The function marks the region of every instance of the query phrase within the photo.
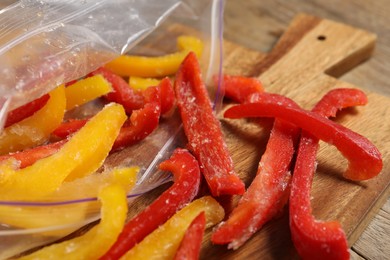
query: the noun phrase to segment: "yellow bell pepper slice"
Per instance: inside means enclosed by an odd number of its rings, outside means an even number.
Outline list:
[[[0,155],[20,150],[42,144],[49,139],[50,133],[60,125],[64,117],[66,101],[65,95],[64,86],[60,86],[50,92],[50,97],[44,107],[43,107],[31,116],[4,129],[4,130],[0,135]]]
[[[18,258],[23,260],[32,259],[97,259],[105,253],[110,248],[117,238],[123,227],[126,219],[127,211],[127,204],[126,195],[124,189],[117,185],[110,185],[103,189],[99,196],[102,204],[101,213],[102,217],[100,223],[82,236],[60,243],[49,246],[24,257]]]
[[[66,103],[66,109],[69,110],[93,100],[108,93],[112,91],[111,84],[101,75],[97,75],[80,80],[73,84],[65,88],[66,98],[67,102]]]
[[[155,77],[162,77],[174,74],[178,69],[180,65],[189,52],[192,51],[200,58],[203,48],[203,44],[200,39],[192,36],[180,36],[177,40],[177,44],[178,52],[157,57],[134,56],[130,55],[123,55],[106,64],[105,67],[117,74],[121,76]]]
[[[153,78],[145,78],[133,76],[130,77],[129,78],[129,85],[134,89],[140,90],[144,90],[147,88],[151,86],[158,86],[161,80]]]
[[[99,190],[106,186],[114,183],[122,185],[124,189],[128,192],[135,183],[139,167],[132,167],[128,168],[121,168],[115,169],[107,173],[95,173],[85,177],[76,179],[72,181],[68,182],[64,182],[54,193],[50,194],[50,200],[58,201],[63,200],[70,200],[84,198],[97,197]]]
[[[122,125],[127,118],[123,106],[113,103],[106,106],[97,114],[82,128],[56,153],[50,156],[40,160],[28,167],[19,170],[13,169],[9,162],[0,164],[0,199],[5,200],[20,200],[33,201],[52,193],[62,184],[65,179],[74,179],[88,175],[94,172],[100,167],[107,156],[117,136]]]
[[[33,228],[52,227],[63,225],[81,223],[85,218],[87,211],[90,213],[99,211],[99,209],[95,209],[96,203],[92,202],[85,202],[81,203],[75,203],[62,205],[44,206],[0,206],[0,223],[16,227],[29,229]],[[60,189],[48,198],[49,201],[62,201],[96,197],[103,188],[115,184],[121,186],[127,192],[132,189],[137,179],[138,167],[125,168],[115,169],[108,173],[96,174],[61,185]],[[68,232],[67,230],[52,230],[40,234],[49,235],[60,235],[61,233]]]
[[[196,200],[189,204],[173,216],[168,221],[146,237],[146,238],[130,250],[121,258],[122,260],[127,259],[173,259],[174,256],[187,229],[195,217],[199,215],[203,210],[206,215],[206,227],[210,227],[220,222],[224,217],[224,209],[220,206],[216,200],[209,196],[207,196]]]

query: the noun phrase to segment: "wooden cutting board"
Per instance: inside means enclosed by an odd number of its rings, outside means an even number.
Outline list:
[[[336,79],[372,55],[376,39],[374,34],[342,24],[302,14],[295,18],[273,49],[268,55],[249,50],[232,43],[225,43],[224,73],[259,77],[267,91],[285,95],[293,99],[308,110],[330,89],[342,87],[351,87],[364,89],[364,86],[354,86]],[[336,121],[367,137],[378,147],[382,154],[384,162],[384,167],[381,174],[372,180],[361,182],[352,182],[342,178],[342,174],[346,168],[347,162],[334,147],[322,142],[317,158],[318,166],[312,189],[312,203],[314,217],[323,220],[339,220],[347,235],[350,246],[355,242],[373,216],[388,197],[390,180],[389,162],[390,156],[390,98],[366,91],[369,102],[366,106],[348,110],[339,114]],[[291,241],[288,223],[288,212],[287,207],[282,215],[268,224],[242,247],[235,251],[227,250],[225,246],[215,246],[210,243],[210,232],[208,232],[203,245],[201,259],[290,259],[297,255]],[[262,128],[250,120],[222,120],[223,129],[237,170],[248,186],[255,174],[258,162],[265,147],[271,126],[267,124]]]
[[[356,86],[335,79],[370,56],[374,48],[376,36],[368,32],[342,24],[302,14],[294,19],[274,48],[268,55],[251,50],[230,42],[224,43],[224,72],[228,74],[258,77],[264,84],[266,91],[285,95],[293,99],[304,108],[309,109],[330,89],[341,87],[352,87],[364,89],[364,86]],[[312,190],[312,204],[314,217],[324,220],[339,220],[347,235],[350,246],[355,242],[371,219],[389,195],[390,173],[389,161],[390,157],[390,117],[389,98],[367,91],[369,102],[366,106],[341,112],[336,121],[367,137],[379,148],[383,155],[384,165],[382,173],[372,180],[361,182],[352,182],[342,178],[342,173],[346,168],[347,162],[335,148],[322,142],[318,155],[318,167]],[[287,207],[280,216],[267,224],[238,250],[227,250],[226,246],[212,245],[210,241],[211,231],[207,229],[202,247],[201,259],[289,259],[298,257],[289,235],[288,211]],[[242,119],[232,120],[223,119],[221,112],[220,117],[224,133],[238,173],[248,186],[256,173],[258,163],[265,148],[272,124],[272,120],[263,120],[261,126],[253,120]],[[180,122],[166,120],[151,136],[140,143],[110,156],[106,165],[128,165],[137,164],[142,161],[141,167],[146,167],[153,162],[153,158],[145,159],[146,154],[155,155],[172,134],[171,129],[177,129]],[[138,199],[132,203],[129,217],[153,201],[170,184],[166,184]],[[158,42],[163,46],[172,44],[172,39],[184,32],[188,32],[189,28],[175,27]],[[65,239],[83,234],[92,224],[72,234]],[[180,138],[175,141],[178,146],[186,145]]]

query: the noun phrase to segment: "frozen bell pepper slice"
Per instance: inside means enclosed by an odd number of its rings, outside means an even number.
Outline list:
[[[50,92],[50,98],[42,108],[29,117],[4,129],[2,133],[0,133],[0,155],[25,149],[41,144],[48,140],[51,132],[62,122],[65,111],[66,100],[65,95],[64,86],[60,86]]]
[[[200,171],[198,163],[194,157],[185,149],[176,149],[170,159],[163,162],[159,166],[161,170],[170,171],[174,174],[174,183],[169,189],[164,192],[151,204],[127,223],[115,243],[105,255],[100,259],[118,259],[157,228],[188,203],[193,200],[198,191],[200,182]],[[147,257],[143,259],[149,259]]]
[[[122,76],[153,77],[162,77],[172,75],[176,72],[184,59],[190,51],[194,52],[199,58],[203,48],[203,44],[201,40],[195,37],[189,36],[180,36],[177,40],[177,46],[179,51],[175,53],[157,57],[134,56],[128,55],[122,55],[104,66],[118,75]]]
[[[336,146],[339,151],[349,160],[348,170],[343,174],[345,178],[358,181],[373,178],[381,172],[383,165],[382,157],[380,151],[368,139],[349,129],[317,114],[317,113],[291,107],[284,106],[273,100],[257,103],[251,103],[234,106],[225,111],[225,117],[230,118],[255,117],[274,117],[282,119],[291,123],[311,133],[313,136]]]
[[[179,247],[175,254],[174,260],[195,260],[199,259],[199,256],[204,233],[206,224],[206,219],[205,212],[201,212],[191,223],[185,233],[183,238],[180,243]]]
[[[160,96],[160,92],[157,87],[152,87],[147,89],[144,93],[145,97],[145,105],[140,109],[133,111],[127,123],[121,130],[112,148],[114,151],[125,147],[131,145],[144,139],[158,127],[159,120],[161,113]]]
[[[4,200],[35,200],[53,192],[62,184],[65,179],[70,180],[85,176],[92,173],[98,169],[106,158],[123,123],[126,119],[126,115],[122,106],[117,104],[110,104],[106,106],[96,115],[66,143],[61,148],[58,152],[50,156],[40,160],[28,167],[17,170],[9,166],[9,162],[0,164],[0,185],[1,191],[0,198]]]
[[[147,88],[151,86],[157,86],[160,82],[160,80],[155,78],[146,78],[140,77],[133,76],[129,77],[129,84],[131,88],[139,90],[144,90]]]
[[[22,106],[11,111],[7,114],[7,118],[4,126],[5,128],[26,118],[32,115],[37,111],[39,110],[46,104],[50,97],[47,93],[45,95]]]
[[[19,258],[24,260],[33,259],[98,259],[115,241],[118,235],[121,231],[125,222],[128,209],[126,195],[124,189],[118,185],[110,185],[103,189],[99,195],[99,198],[102,204],[101,213],[102,217],[100,223],[83,235],[63,242],[46,247],[29,255]]]
[[[66,100],[66,109],[69,110],[93,100],[108,93],[112,91],[111,84],[101,75],[97,75],[80,80],[69,86],[65,88]]]
[[[257,78],[240,76],[234,76],[224,74],[222,80],[222,88],[224,89],[225,97],[226,97],[236,102],[240,103],[244,103],[250,95],[256,93],[260,93],[264,91],[263,85],[261,83]],[[217,81],[219,77],[214,77],[214,80]]]
[[[174,93],[168,93],[169,90],[165,90],[167,83],[163,80],[161,83],[161,90],[157,87],[150,87],[144,91],[145,101],[145,105],[141,108],[133,111],[130,117],[122,128],[114,143],[112,150],[115,151],[131,145],[144,139],[158,127],[161,111],[162,102],[165,110],[172,108],[174,100],[170,100]],[[60,138],[65,138],[71,134],[76,132],[88,122],[88,119],[74,119],[61,124],[58,128],[53,131],[54,135]],[[166,99],[163,101],[160,95],[163,94]]]
[[[88,119],[71,119],[67,121],[62,123],[54,130],[53,129],[52,135],[54,135],[54,136],[62,139],[66,138],[72,134],[76,132],[85,125],[88,121]]]
[[[318,148],[318,139],[314,137],[307,131],[302,131],[295,167],[292,179],[290,199],[290,226],[292,239],[299,254],[303,259],[349,259],[348,245],[345,234],[340,224],[336,221],[327,222],[315,220],[314,216],[311,213],[311,196],[310,194],[312,182],[316,167],[316,155]],[[334,117],[338,110],[348,107],[367,104],[367,98],[365,94],[359,90],[353,89],[336,89],[331,91],[321,99],[321,101],[311,110],[322,116],[327,117]]]
[[[0,157],[0,165],[2,161],[8,160],[12,158],[16,160],[19,165],[19,168],[24,168],[31,165],[37,161],[37,160],[42,159],[51,155],[55,153],[65,144],[67,140],[62,140],[57,142],[39,146],[18,152],[13,153],[1,156]]]
[[[226,145],[221,128],[220,123],[213,113],[211,102],[201,76],[200,68],[195,54],[191,52],[184,60],[176,76],[174,87],[177,103],[181,116],[185,133],[187,137],[189,149],[192,150],[199,162],[203,174],[207,182],[213,196],[243,194],[245,190],[245,186],[234,170],[233,162]]]
[[[257,174],[237,205],[233,210],[226,221],[218,227],[212,235],[212,242],[216,244],[228,244],[228,249],[237,249],[242,245],[268,221],[281,211],[287,201],[291,177],[290,168],[298,138],[300,129],[289,123],[279,119],[275,119],[265,151],[262,156],[258,166]],[[276,99],[285,106],[298,107],[296,103],[289,99],[278,95],[270,94],[265,95],[262,93],[257,92],[250,96],[250,102],[258,102],[264,99]],[[242,96],[242,101],[249,98]]]
[[[224,216],[224,210],[213,197],[206,196],[208,197],[203,197],[192,202],[178,212],[164,224],[159,227],[133,248],[125,255],[120,259],[173,259],[183,237],[187,229],[191,223],[201,212],[205,212],[206,218],[206,227],[210,227],[220,222]]]
[[[135,90],[129,86],[129,84],[121,77],[117,75],[111,71],[102,67],[91,73],[89,76],[98,75],[102,75],[106,80],[110,82],[113,89],[113,91],[109,93],[104,97],[111,102],[115,102],[121,104],[125,109],[127,114],[131,114],[133,110],[140,109],[144,105],[144,100],[143,96],[140,91]]]
[[[158,85],[158,86],[160,93],[161,113],[162,115],[166,115],[170,113],[172,110],[175,104],[175,95],[172,84],[170,79],[166,77],[167,78],[162,79]]]

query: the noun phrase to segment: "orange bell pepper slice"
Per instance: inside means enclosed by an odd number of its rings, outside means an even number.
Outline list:
[[[149,57],[139,56],[123,55],[105,65],[106,68],[121,76],[154,77],[162,77],[174,74],[178,69],[181,63],[190,51],[194,52],[199,57],[201,56],[203,45],[202,41],[196,37],[188,36],[180,36],[177,40],[177,46],[179,50],[178,52],[157,57]]]
[[[42,108],[29,117],[4,129],[4,130],[0,135],[0,155],[32,147],[43,143],[48,140],[50,133],[60,125],[64,117],[66,101],[65,95],[64,86],[60,86],[50,92],[50,98]]]

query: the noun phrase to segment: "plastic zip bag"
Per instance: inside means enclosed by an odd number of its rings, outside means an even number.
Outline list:
[[[8,111],[34,99],[63,83],[82,77],[121,54],[126,53],[149,55],[161,55],[174,51],[176,41],[175,37],[184,32],[194,33],[201,38],[205,46],[201,60],[205,82],[209,82],[212,76],[221,72],[222,60],[222,24],[223,0],[166,0],[162,1],[150,0],[19,0],[0,11],[0,107],[0,133]],[[108,158],[107,168],[119,164],[124,166],[137,165],[141,167],[142,176],[129,198],[140,195],[169,180],[169,176],[156,172],[156,167],[160,161],[168,157],[174,148],[183,143],[180,128],[180,120],[166,120],[146,141],[125,149],[126,153],[116,153]],[[58,239],[58,237],[44,235],[47,230],[63,229],[62,236],[75,230],[81,226],[96,219],[97,215],[92,215],[88,220],[72,225],[23,230],[17,230],[0,227],[0,238],[3,242],[1,248],[0,258],[6,258],[30,248]],[[216,106],[221,103],[222,96],[218,86],[212,86],[210,93]],[[8,204],[0,201],[0,205],[12,205],[13,201]],[[36,207],[28,204],[20,207]],[[158,42],[163,39],[164,43]]]
[[[209,66],[207,73],[209,74],[215,64],[214,56],[217,52],[218,22],[218,15],[216,15],[217,1],[166,0],[162,1],[148,0],[48,0],[21,0],[1,10],[0,19],[0,122],[4,122],[6,112],[38,97],[64,82],[80,78],[113,58],[130,50],[165,21],[167,17],[174,13],[181,20],[189,20],[199,28],[210,41],[208,46],[210,57],[206,62]]]

